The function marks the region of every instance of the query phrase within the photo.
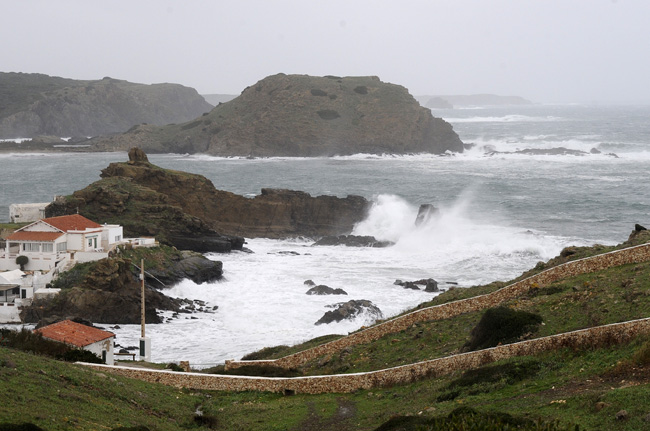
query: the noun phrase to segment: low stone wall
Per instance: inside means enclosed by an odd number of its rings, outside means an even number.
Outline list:
[[[488,294],[478,296],[430,307],[412,312],[331,342],[275,360],[239,361],[226,361],[226,366],[228,370],[250,365],[273,366],[286,369],[295,368],[308,361],[327,354],[331,354],[355,345],[368,343],[389,334],[403,331],[418,322],[440,320],[466,313],[494,307],[507,301],[518,297],[533,287],[541,287],[562,279],[586,273],[590,273],[625,264],[645,262],[650,260],[650,244],[644,244],[559,265]]]
[[[260,391],[292,393],[347,393],[362,389],[369,389],[412,382],[417,380],[449,374],[459,370],[465,370],[479,367],[488,363],[512,357],[532,355],[563,348],[583,349],[603,345],[609,345],[627,342],[640,334],[650,334],[650,318],[613,324],[515,343],[496,347],[383,370],[363,373],[290,378],[274,378],[215,375],[120,367],[84,363],[82,364],[100,371],[154,383],[159,383],[176,387],[201,390],[236,391]]]

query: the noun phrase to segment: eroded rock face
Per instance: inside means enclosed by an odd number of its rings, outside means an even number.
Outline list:
[[[275,238],[301,236],[315,237],[348,233],[365,216],[370,203],[360,195],[341,198],[330,196],[313,197],[305,192],[271,189],[262,189],[261,194],[252,199],[216,189],[208,178],[198,175],[163,169],[144,161],[142,153],[136,163],[111,163],[101,174],[102,179],[64,199],[60,199],[46,208],[47,217],[78,212],[99,223],[118,223],[125,227],[125,236],[155,236],[160,240],[183,249],[191,249],[199,252],[241,250],[244,242],[242,236]]]
[[[266,157],[273,156],[298,156],[303,157],[345,155],[359,153],[390,154],[463,152],[463,144],[449,123],[432,116],[430,110],[422,107],[402,86],[382,82],[376,77],[321,77],[280,74],[268,77],[245,89],[240,96],[215,108],[208,114],[186,123],[161,127],[139,126],[120,136],[99,138],[93,141],[97,150],[126,150],[134,144],[149,152],[204,153],[223,156]]]

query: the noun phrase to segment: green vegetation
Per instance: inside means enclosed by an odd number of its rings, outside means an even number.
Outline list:
[[[70,362],[81,361],[93,363],[104,363],[101,358],[91,352],[81,349],[77,349],[64,344],[43,338],[41,334],[24,329],[17,331],[6,329],[0,329],[0,346],[18,349],[30,353],[48,356],[52,358]]]
[[[22,255],[20,255],[16,257],[15,262],[16,264],[20,265],[21,271],[24,271],[25,267],[29,261],[29,260],[28,256]]]
[[[500,344],[509,344],[521,340],[528,334],[535,331],[542,322],[542,317],[536,314],[523,311],[513,310],[506,307],[497,307],[486,310],[478,323],[470,332],[470,338],[463,348],[464,351],[474,351],[496,346]]]

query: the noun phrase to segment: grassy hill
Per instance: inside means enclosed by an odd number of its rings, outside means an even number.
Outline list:
[[[0,412],[0,422],[32,422],[44,429],[111,429],[121,426],[143,425],[150,429],[295,430],[503,429],[572,430],[577,426],[582,430],[644,430],[650,428],[650,338],[640,337],[627,344],[598,346],[585,350],[565,349],[534,356],[504,360],[477,369],[386,388],[359,391],[349,394],[297,395],[289,396],[257,392],[229,393],[182,390],[109,376],[76,365],[66,364],[0,347],[0,393],[7,402]],[[538,289],[506,304],[511,309],[533,312],[543,317],[543,324],[523,338],[530,338],[650,315],[650,262],[617,267],[591,274],[565,279]],[[483,313],[469,313],[452,319],[424,323],[368,344],[351,348],[330,357],[319,358],[298,371],[303,374],[344,373],[385,368],[455,353],[462,349]],[[437,303],[480,294],[499,288],[503,282],[489,285],[449,291],[433,299]],[[606,247],[569,249],[559,257],[537,267],[533,272],[569,259],[609,251]],[[258,355],[284,356],[289,350],[301,350],[304,346],[270,348]],[[647,231],[637,234],[632,244],[648,242],[650,235]]]

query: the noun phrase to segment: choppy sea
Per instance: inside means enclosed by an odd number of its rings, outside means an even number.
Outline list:
[[[152,340],[152,360],[159,362],[188,360],[195,366],[210,366],[267,346],[296,343],[325,334],[350,332],[372,322],[367,314],[349,322],[314,326],[331,304],[352,299],[370,299],[388,318],[431,298],[433,294],[396,287],[393,281],[435,278],[445,288],[456,282],[461,287],[513,278],[537,263],[555,257],[567,245],[613,244],[624,241],[637,223],[650,226],[650,106],[626,106],[536,105],[513,107],[478,107],[469,109],[433,110],[433,114],[450,122],[463,141],[475,145],[463,154],[443,156],[424,155],[384,156],[361,154],[343,157],[246,159],[174,154],[148,156],[151,162],[163,167],[201,174],[213,181],[215,187],[252,197],[266,187],[302,190],[314,195],[362,195],[375,203],[367,219],[355,227],[355,233],[396,242],[388,248],[313,247],[311,237],[282,240],[249,239],[246,246],[255,252],[207,256],[224,262],[225,277],[221,282],[197,285],[187,279],[165,292],[173,296],[202,300],[219,307],[216,313],[186,315],[163,324],[147,326],[147,334]],[[0,154],[0,220],[7,221],[10,203],[48,202],[57,194],[69,194],[95,181],[110,162],[127,160],[125,153],[75,154]],[[347,291],[348,296],[307,296],[305,279]],[[114,331],[121,346],[138,345],[139,325],[122,325]],[[543,155],[515,154],[517,150],[561,148],[584,151],[584,155]],[[420,204],[432,204],[440,210],[426,225],[413,225]]]

